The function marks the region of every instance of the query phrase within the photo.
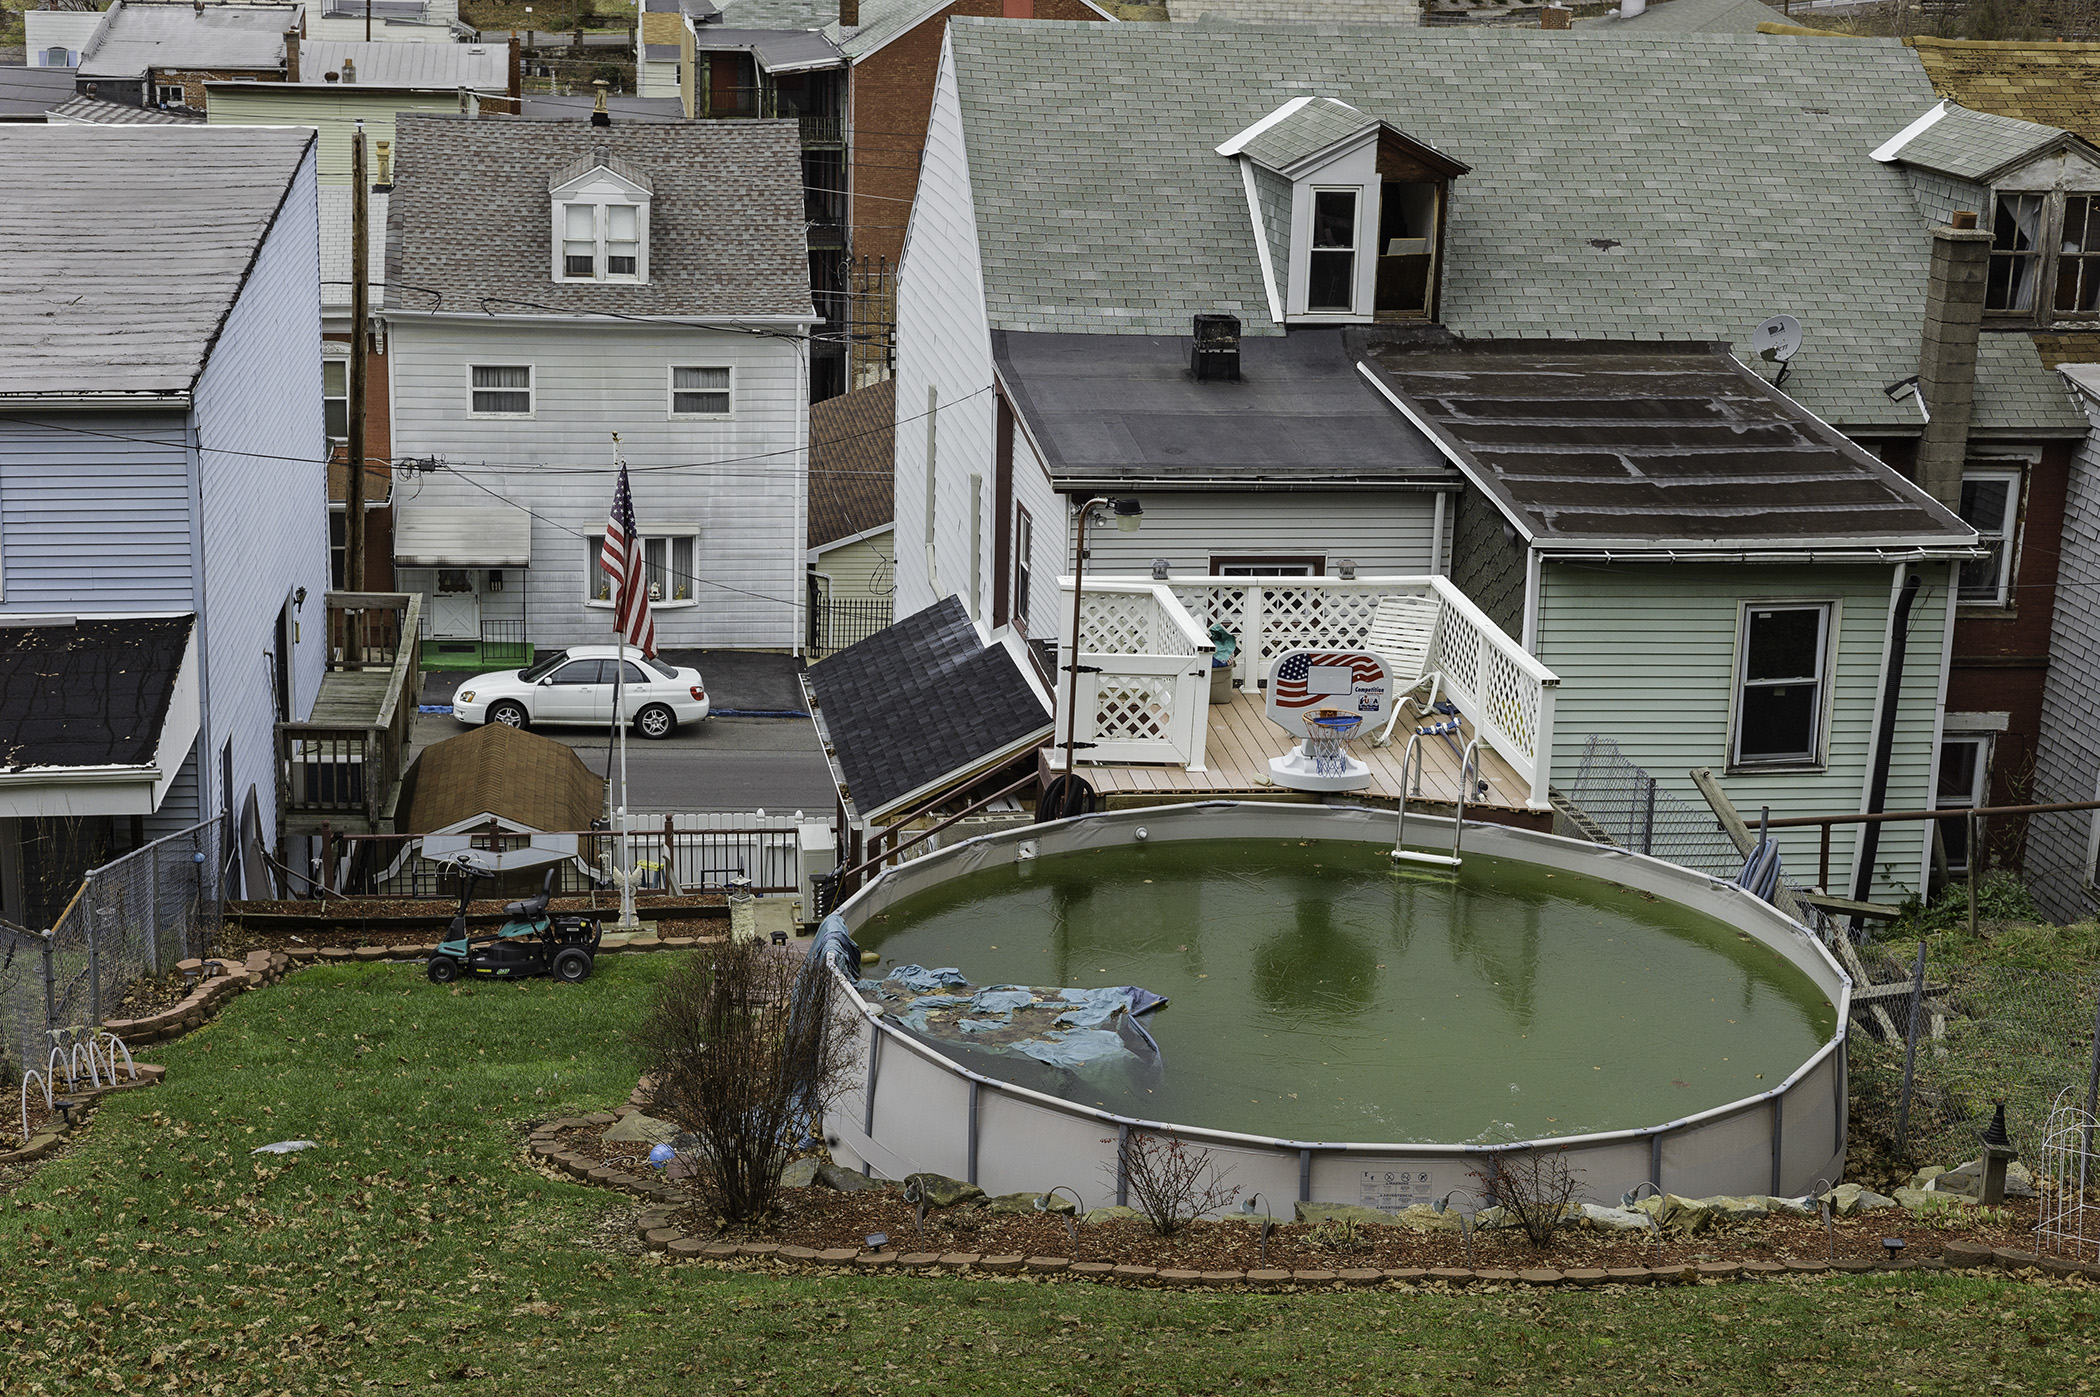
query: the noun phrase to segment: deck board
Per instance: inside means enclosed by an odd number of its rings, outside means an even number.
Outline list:
[[[1209,706],[1204,771],[1192,773],[1174,765],[1082,762],[1083,774],[1103,795],[1173,792],[1202,793],[1266,793],[1278,790],[1269,780],[1268,759],[1288,752],[1294,740],[1266,717],[1265,701],[1259,693],[1240,692],[1230,703]],[[1420,716],[1411,706],[1395,729],[1392,744],[1383,748],[1372,745],[1373,730],[1351,743],[1350,753],[1371,767],[1372,785],[1355,794],[1388,801],[1397,799],[1402,789],[1401,763],[1409,733]],[[1452,741],[1427,737],[1421,746],[1425,756],[1419,799],[1454,802],[1459,792],[1459,754],[1473,733],[1466,724]],[[1490,784],[1487,796],[1475,802],[1522,809],[1529,788],[1506,762],[1483,744],[1483,778]]]
[[[386,671],[369,670],[365,671],[331,671],[325,675],[308,722],[325,726],[365,727],[375,723],[384,704],[392,676]]]

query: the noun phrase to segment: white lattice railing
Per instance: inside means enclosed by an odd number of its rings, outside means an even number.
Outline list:
[[[1080,651],[1074,740],[1083,761],[1169,763],[1194,771],[1204,770],[1210,657],[1214,649],[1206,626],[1191,616],[1167,586],[1127,578],[1087,582],[1079,610]],[[1060,671],[1058,733],[1066,731],[1067,680]],[[1069,639],[1061,648],[1060,664],[1071,664]],[[1061,585],[1070,593],[1069,577]]]
[[[1236,675],[1247,688],[1266,678],[1276,657],[1298,648],[1361,648],[1369,634],[1379,602],[1389,597],[1435,595],[1441,604],[1427,663],[1443,677],[1440,688],[1483,740],[1529,784],[1528,804],[1547,809],[1556,677],[1487,617],[1442,575],[1355,578],[1249,578],[1200,576],[1160,583],[1128,578],[1088,579],[1081,611],[1083,665],[1102,664],[1105,655],[1117,675],[1137,679],[1140,659],[1165,660],[1192,650],[1154,651],[1152,644],[1179,646],[1188,635],[1207,639],[1211,625],[1220,625],[1241,639]],[[1174,702],[1151,686],[1111,683],[1106,728],[1114,733],[1160,726],[1165,704]],[[1161,761],[1176,757],[1113,755],[1124,748],[1121,740],[1088,751],[1094,761]],[[1175,602],[1176,624],[1168,627],[1161,592]],[[1163,663],[1145,673],[1147,680],[1164,679],[1173,667]],[[1091,710],[1083,692],[1080,707],[1082,730]],[[1205,716],[1199,706],[1192,715],[1199,733]]]

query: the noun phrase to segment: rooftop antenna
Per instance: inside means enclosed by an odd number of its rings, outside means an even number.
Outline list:
[[[1780,367],[1774,381],[1774,387],[1785,383],[1790,362],[1802,345],[1803,327],[1797,318],[1786,313],[1766,318],[1758,326],[1750,339],[1750,349],[1765,361],[1778,363]]]

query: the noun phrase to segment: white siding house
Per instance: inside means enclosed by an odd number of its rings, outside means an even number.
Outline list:
[[[97,844],[103,854],[225,810],[248,812],[266,845],[278,829],[272,723],[306,717],[322,682],[328,578],[318,279],[315,144],[312,132],[173,127],[0,127],[0,165],[13,185],[43,190],[37,204],[0,207],[0,241],[17,250],[19,274],[0,287],[0,319],[22,331],[0,341],[0,619],[33,630],[136,618],[187,618],[187,649],[167,657],[170,696],[151,731],[103,717],[53,733],[35,725],[49,714],[0,708],[0,726],[15,730],[15,767],[0,784],[0,842],[17,849],[45,819],[76,816],[111,822]],[[8,916],[22,913],[19,885],[3,884]],[[169,277],[167,258],[180,249],[185,275]]]
[[[665,647],[797,648],[803,634],[809,300],[796,127],[787,121],[594,128],[580,121],[492,121],[404,116],[396,188],[389,205],[388,352],[395,456],[417,462],[397,480],[397,585],[425,593],[430,643],[441,648],[524,640],[544,649],[607,638],[613,621],[594,559],[612,495],[616,459],[626,461],[651,567],[657,640]]]

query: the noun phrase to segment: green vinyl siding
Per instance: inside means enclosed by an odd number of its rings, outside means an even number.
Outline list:
[[[894,590],[894,531],[887,530],[851,543],[832,546],[815,555],[812,569],[831,578],[830,595],[833,599],[889,599]]]
[[[1667,790],[1703,810],[1706,804],[1688,776],[1692,767],[1711,767],[1732,801],[1754,824],[1759,806],[1769,805],[1775,817],[1859,811],[1868,775],[1895,571],[1891,566],[1761,566],[1547,563],[1542,570],[1537,656],[1561,677],[1556,702],[1553,772],[1563,789],[1572,778],[1591,734],[1608,737]],[[1831,625],[1830,692],[1825,704],[1825,765],[1817,770],[1731,772],[1728,768],[1740,611],[1745,602],[1835,602]],[[1920,809],[1930,803],[1935,717],[1941,684],[1948,564],[1920,564],[1923,585],[1913,607],[1885,809]],[[1883,827],[1873,897],[1899,900],[1918,885],[1926,830],[1921,823],[1896,823]],[[1805,886],[1818,880],[1818,835],[1809,829],[1779,832],[1788,878]],[[1849,896],[1859,826],[1837,828],[1832,840],[1832,890]]]
[[[338,85],[323,89],[260,83],[217,87],[212,91],[207,114],[208,125],[315,127],[319,133],[319,174],[322,184],[350,183],[351,141],[357,120],[365,122],[372,176],[377,179],[376,141],[395,141],[396,117],[401,111],[458,114],[461,100],[456,93],[375,90],[364,92]],[[389,147],[396,160],[400,154],[398,144]]]

